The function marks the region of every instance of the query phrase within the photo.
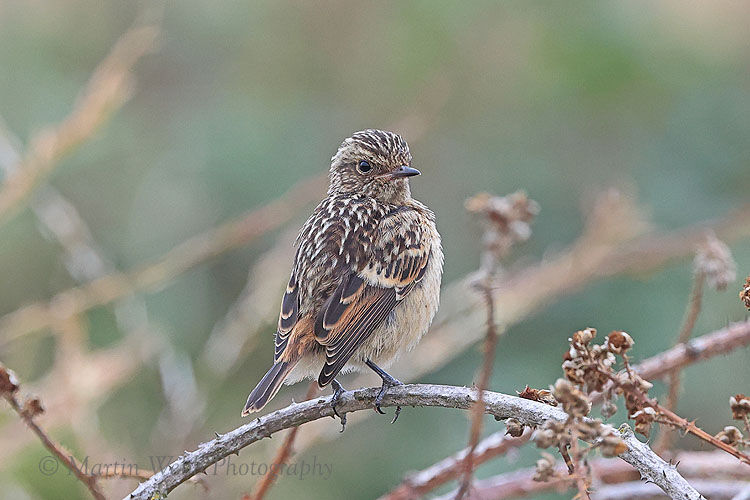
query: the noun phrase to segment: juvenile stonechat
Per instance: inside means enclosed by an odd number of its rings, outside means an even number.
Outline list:
[[[261,410],[283,385],[315,376],[321,389],[331,383],[334,389],[333,407],[344,389],[335,378],[338,374],[370,367],[382,378],[382,386],[374,404],[377,411],[388,388],[401,383],[384,370],[403,352],[412,348],[426,332],[438,308],[441,279],[444,258],[433,212],[411,196],[408,178],[421,173],[411,166],[412,157],[406,141],[396,133],[370,129],[353,134],[343,142],[331,161],[328,193],[303,226],[295,243],[296,252],[290,278],[283,297],[275,340],[274,364],[250,394],[242,416]]]

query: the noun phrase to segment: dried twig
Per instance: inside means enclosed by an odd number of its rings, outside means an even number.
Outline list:
[[[545,482],[535,481],[533,478],[536,472],[535,466],[501,474],[475,482],[471,497],[472,500],[483,499],[503,500],[522,497],[545,491],[567,489],[572,481],[566,476],[566,468],[561,462],[555,466],[555,479]],[[747,468],[733,458],[719,451],[710,452],[679,452],[672,461],[678,468],[682,476],[689,479],[693,486],[702,478],[725,481],[733,479],[748,479]],[[630,482],[639,479],[640,475],[632,466],[624,461],[606,458],[600,458],[589,462],[595,481],[594,499],[602,485]],[[450,494],[441,498],[452,498]]]
[[[188,479],[205,470],[211,465],[253,443],[284,429],[295,427],[314,420],[334,415],[330,396],[295,404],[256,419],[209,442],[201,444],[196,451],[187,452],[141,485],[126,498],[137,500],[150,499],[155,494],[165,495]],[[393,387],[384,398],[381,406],[437,406],[468,410],[477,402],[476,390],[463,387],[421,384],[411,385]],[[550,421],[564,422],[569,416],[560,409],[541,403],[509,395],[486,391],[484,395],[486,413],[499,419],[516,418],[524,425],[537,426]],[[670,488],[665,482],[676,481],[675,471],[661,478],[661,471],[648,471],[647,466],[658,458],[647,446],[641,443],[637,447],[633,437],[632,448],[621,456],[644,474],[656,477],[655,481],[661,488]],[[339,412],[370,410],[379,388],[371,388],[352,391],[343,394],[337,406]]]
[[[277,452],[273,460],[269,470],[277,470],[280,465],[286,463],[293,453],[293,445],[300,427],[298,426],[290,429],[282,445]],[[267,474],[257,483],[250,497],[254,500],[261,500],[273,485],[275,480],[276,474]],[[309,386],[305,400],[312,398],[318,391],[316,382],[312,382]]]
[[[649,358],[637,365],[632,366],[632,370],[644,378],[652,380],[664,377],[676,367],[684,367],[690,364],[728,353],[735,349],[750,344],[750,320],[733,324],[725,328],[694,339],[688,344],[680,344],[669,350]],[[507,491],[508,495],[497,498],[510,498],[514,496],[521,496],[526,492],[531,493],[559,486],[561,482],[540,483],[532,480],[535,470],[529,468],[525,474],[511,474],[497,479],[496,483],[484,483],[486,487],[491,487],[492,495],[496,495],[498,491]],[[684,473],[690,476],[696,476],[701,470],[716,474],[715,465],[720,470],[726,472],[736,465],[738,474],[747,474],[746,468],[738,462],[727,462],[722,455],[717,457],[714,453],[705,452],[698,455],[683,452],[673,461],[682,463]],[[443,461],[425,470],[415,477],[419,478],[417,493],[424,494],[454,477],[450,476],[430,487],[429,476],[423,475],[433,470],[442,470],[439,466]],[[391,492],[393,499],[409,498],[408,494],[411,481],[408,477],[402,484]],[[499,436],[494,434],[477,444],[477,449],[490,449]],[[597,475],[601,475],[602,464],[609,461],[600,460],[592,468],[596,471]],[[693,464],[699,464],[686,472],[684,468]],[[592,400],[601,400],[601,393],[598,393]],[[605,392],[613,387],[611,383],[606,386]],[[711,456],[705,460],[698,457]]]
[[[615,386],[619,387],[628,395],[639,402],[644,407],[649,407],[653,408],[661,419],[659,422],[665,424],[674,426],[688,433],[692,434],[702,440],[726,452],[735,457],[745,464],[750,465],[750,457],[744,453],[724,442],[695,425],[695,421],[689,421],[658,404],[658,402],[651,399],[639,389],[631,384],[622,384],[616,376],[606,372],[600,372],[613,382]]]
[[[627,425],[623,424],[620,429],[620,436],[626,443],[628,450],[620,456],[641,474],[673,498],[700,500],[700,494],[677,472],[675,467],[662,460],[646,444],[639,441]],[[476,482],[468,498],[474,500],[502,499],[516,497],[547,490],[557,487],[568,487],[571,481],[568,477],[559,474],[556,479],[546,482],[532,481],[533,473],[531,469],[526,469]],[[452,492],[439,499],[446,500],[454,496],[456,492]]]
[[[684,320],[675,345],[684,344],[689,340],[700,312],[702,301],[703,289],[703,285],[705,281],[705,275],[702,271],[696,270],[692,289]],[[668,376],[669,383],[667,400],[665,407],[670,410],[676,409],[679,396],[681,373],[681,369],[678,367],[671,371]],[[654,448],[661,455],[670,448],[672,440],[673,434],[670,429],[664,428]]]
[[[31,148],[6,179],[0,190],[0,224],[8,220],[28,200],[29,196],[44,178],[49,175],[58,164],[60,159],[91,136],[109,117],[113,112],[123,105],[132,92],[133,80],[130,72],[137,61],[152,49],[159,32],[156,26],[137,26],[125,33],[116,43],[108,55],[99,65],[93,73],[82,95],[77,99],[73,111],[57,126],[40,132],[31,142]]]
[[[59,293],[50,301],[31,304],[0,318],[0,331],[4,332],[3,340],[7,342],[30,332],[52,326],[61,318],[80,314],[92,308],[132,294],[138,291],[153,290],[201,263],[224,252],[241,246],[278,227],[294,217],[298,210],[318,197],[323,185],[323,177],[316,177],[299,184],[291,189],[283,196],[256,210],[252,211],[237,219],[189,239],[174,248],[153,263],[127,273],[114,273]]]
[[[736,277],[734,262],[729,248],[712,234],[708,233],[704,241],[699,247],[694,260],[694,281],[690,298],[683,323],[678,336],[677,344],[686,343],[690,337],[701,309],[704,283],[718,290],[724,290]],[[664,406],[671,411],[676,410],[679,396],[681,378],[680,369],[676,368],[669,374],[669,384],[667,400]],[[663,453],[669,449],[674,435],[670,429],[664,429],[660,436],[655,448],[659,453]]]
[[[643,378],[649,380],[661,379],[677,368],[683,368],[689,365],[731,352],[736,349],[750,344],[750,320],[742,322],[734,323],[717,331],[698,337],[687,343],[677,345],[671,349],[651,357],[632,367],[632,370]],[[591,399],[594,403],[600,401],[602,394],[611,390],[614,384],[610,382],[604,386],[603,392],[594,394]]]
[[[498,338],[498,333],[495,321],[495,303],[493,297],[492,281],[499,271],[501,259],[505,258],[515,244],[527,240],[531,235],[530,225],[539,210],[538,204],[527,197],[524,192],[518,192],[502,197],[492,196],[487,193],[481,193],[467,200],[465,204],[468,211],[480,217],[484,227],[483,238],[483,249],[481,258],[480,269],[476,275],[474,286],[483,294],[486,310],[486,322],[483,359],[477,386],[478,395],[477,402],[471,413],[471,423],[468,448],[464,461],[463,478],[455,500],[461,500],[470,488],[474,469],[474,451],[479,441],[483,424],[483,395],[488,386],[492,372]]]
[[[463,471],[465,458],[470,451],[469,447],[421,471],[410,474],[402,483],[379,500],[405,500],[418,498],[447,482],[459,477]],[[473,451],[473,463],[475,467],[491,459],[506,453],[511,449],[519,447],[528,441],[531,431],[527,428],[521,437],[510,437],[504,431],[495,432],[476,445]]]
[[[481,435],[484,412],[484,392],[488,387],[493,365],[498,337],[494,319],[494,302],[492,296],[492,290],[486,285],[484,291],[486,296],[487,308],[487,317],[486,336],[484,344],[484,356],[477,389],[478,396],[477,401],[471,411],[471,427],[468,448],[463,465],[463,476],[461,484],[456,496],[457,500],[463,498],[470,489],[474,467],[474,454]]]
[[[35,398],[28,399],[24,404],[20,404],[16,396],[19,386],[13,373],[0,364],[0,395],[6,400],[27,426],[40,440],[45,447],[80,481],[86,486],[94,498],[98,500],[105,500],[97,485],[95,476],[87,474],[72,461],[72,454],[50,438],[42,428],[33,419],[44,411],[41,402]]]

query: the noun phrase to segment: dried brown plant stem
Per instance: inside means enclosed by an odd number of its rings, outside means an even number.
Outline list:
[[[703,289],[705,281],[705,273],[700,270],[696,270],[687,310],[675,345],[684,344],[690,339],[702,305]],[[667,400],[665,406],[668,409],[672,411],[676,410],[679,396],[681,381],[681,368],[678,367],[671,371],[668,376],[669,383]],[[662,431],[657,442],[654,447],[658,454],[662,454],[671,448],[674,435],[671,429],[665,427]]]
[[[570,479],[566,477],[566,467],[560,463],[555,469],[557,478],[546,482],[535,481],[533,478],[536,471],[535,467],[519,469],[476,481],[471,500],[485,499],[502,500],[524,497],[551,490],[564,490],[570,486]],[[748,476],[744,466],[733,458],[717,450],[709,452],[679,452],[671,463],[679,463],[678,468],[682,476],[688,479],[693,486],[704,477],[719,481],[746,480]],[[595,482],[594,500],[598,500],[597,493],[606,485],[635,482],[641,476],[630,464],[618,459],[598,458],[589,463]],[[444,499],[452,498],[449,494]]]
[[[78,98],[71,113],[57,126],[44,130],[32,139],[29,151],[6,179],[0,190],[0,224],[5,222],[24,205],[33,191],[54,169],[58,165],[61,158],[90,137],[104,124],[114,111],[121,107],[130,95],[133,87],[132,68],[138,60],[152,49],[159,32],[157,26],[138,26],[127,31],[115,44],[110,52],[93,73],[84,91]]]
[[[94,498],[98,500],[106,499],[99,489],[96,483],[96,477],[85,473],[71,460],[72,454],[50,438],[43,429],[36,424],[33,417],[24,411],[13,393],[10,392],[2,394],[30,430],[37,436],[45,447],[80,481],[84,484]]]
[[[723,442],[695,425],[694,421],[689,421],[660,405],[657,401],[650,398],[638,389],[629,384],[621,384],[615,375],[603,371],[599,371],[625,392],[639,401],[642,405],[653,407],[663,419],[658,422],[673,426],[693,435],[706,442],[726,452],[735,457],[745,464],[750,465],[750,456]]]
[[[638,471],[640,475],[656,485],[671,498],[678,499],[701,499],[700,495],[674,467],[663,460],[650,449],[647,444],[640,442],[626,423],[620,427],[619,434],[626,444],[629,450],[619,456]],[[526,495],[559,487],[569,487],[572,481],[570,476],[561,474],[549,482],[538,482],[532,480],[534,473],[529,470],[522,470],[479,481],[477,481],[468,498],[472,500],[496,500]],[[455,491],[437,498],[440,500],[447,500],[455,496]]]
[[[175,247],[154,262],[129,272],[120,272],[101,277],[83,285],[71,288],[57,294],[48,302],[36,302],[0,318],[0,331],[4,332],[2,340],[6,343],[30,332],[50,327],[61,318],[80,314],[92,308],[141,291],[153,290],[199,264],[227,251],[248,243],[289,221],[302,208],[318,197],[325,178],[315,177],[297,184],[281,197],[236,219],[191,238]]]
[[[464,470],[465,459],[470,450],[467,448],[421,471],[411,474],[399,485],[379,500],[407,500],[419,498],[445,483],[460,477]],[[510,450],[519,447],[528,441],[531,435],[530,429],[526,429],[523,435],[519,437],[510,437],[503,431],[499,431],[492,434],[478,443],[473,452],[473,463],[475,467],[506,453]]]
[[[750,345],[750,320],[731,324],[726,327],[711,333],[696,338],[687,343],[681,343],[670,349],[647,359],[636,365],[632,366],[632,370],[647,380],[661,379],[677,368],[683,368],[689,365],[731,352],[738,348]],[[613,388],[615,384],[610,381],[604,388],[602,393],[594,393],[591,398],[594,403],[601,401],[602,395]]]
[[[293,453],[293,445],[300,427],[298,426],[289,430],[282,445],[277,452],[273,459],[272,464],[269,470],[274,470],[282,464],[286,464]],[[262,500],[273,485],[275,481],[275,474],[266,474],[256,485],[250,497],[254,500]],[[309,400],[318,392],[318,388],[316,382],[312,382],[309,386],[305,400]]]
[[[456,496],[457,500],[463,498],[470,489],[471,485],[474,467],[474,453],[479,442],[483,425],[484,407],[484,392],[487,388],[491,377],[498,337],[494,317],[494,302],[491,289],[487,283],[481,283],[481,287],[486,300],[487,314],[486,334],[483,349],[483,361],[477,386],[477,401],[471,411],[471,424],[468,448],[463,465],[463,476],[461,484]]]
[[[630,368],[646,379],[652,380],[662,378],[667,375],[676,367],[682,368],[691,364],[731,352],[735,349],[750,344],[750,319],[696,338],[689,345],[679,344],[669,350],[646,359]],[[452,456],[407,478],[380,500],[404,500],[421,496],[450,480],[454,479],[458,476]],[[540,487],[540,485],[549,484],[532,481],[535,469],[531,468],[524,474],[509,473],[498,480],[498,484],[503,485],[509,493],[497,498],[509,498],[550,488],[563,483],[559,482]],[[719,465],[721,470],[726,472],[733,463],[727,463],[723,456],[713,456],[705,462],[699,461],[696,455],[683,452],[674,461],[680,461],[684,467],[694,463],[699,463],[698,470],[711,470],[711,465]],[[477,444],[477,450],[486,450],[491,453],[495,446],[500,446],[505,453],[502,433],[494,433]],[[603,464],[612,460],[599,460],[592,468],[596,475],[601,476]],[[476,465],[486,462],[475,454]],[[457,465],[462,465],[465,450],[460,453],[461,459]],[[592,400],[601,400],[601,394],[597,394]],[[697,470],[691,470],[691,475],[696,475]],[[711,454],[702,451],[700,456]],[[486,459],[497,456],[493,454]]]

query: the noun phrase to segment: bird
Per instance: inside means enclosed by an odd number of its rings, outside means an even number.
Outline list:
[[[307,378],[316,379],[321,389],[330,384],[334,391],[331,403],[336,414],[336,405],[345,390],[336,378],[340,374],[371,369],[381,378],[382,384],[373,408],[383,414],[380,405],[388,389],[402,383],[385,370],[403,353],[413,348],[427,331],[438,309],[444,256],[434,214],[428,207],[411,196],[409,179],[421,172],[412,166],[412,157],[407,143],[398,133],[366,128],[343,141],[331,161],[327,194],[303,225],[295,242],[296,250],[290,278],[282,298],[274,345],[273,365],[249,395],[242,413],[243,417],[259,411],[277,394],[283,383],[291,384]],[[394,422],[401,410],[397,407]]]

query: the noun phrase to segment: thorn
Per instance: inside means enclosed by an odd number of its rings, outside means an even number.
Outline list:
[[[222,437],[223,436],[219,433],[215,431],[214,433],[216,438],[218,439]]]

